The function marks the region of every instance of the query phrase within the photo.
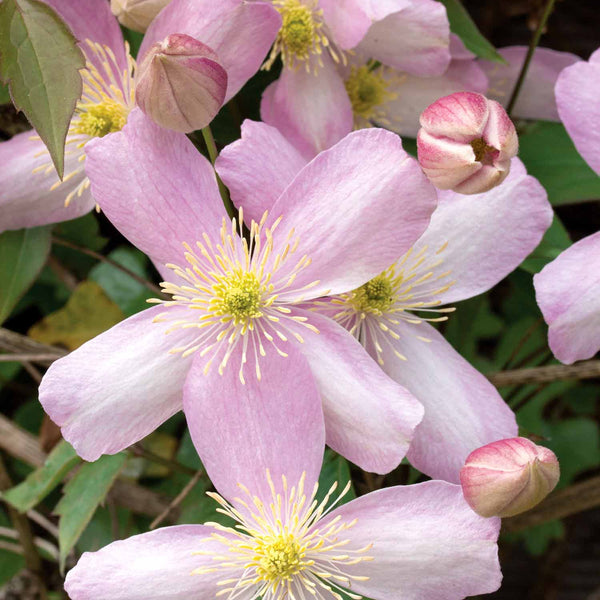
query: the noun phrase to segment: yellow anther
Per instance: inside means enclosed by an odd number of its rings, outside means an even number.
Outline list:
[[[303,561],[306,551],[306,547],[302,547],[294,536],[289,534],[276,535],[276,536],[259,539],[255,549],[256,555],[254,559],[257,564],[256,569],[257,575],[264,580],[275,583],[290,579],[302,570],[307,565]]]
[[[262,308],[264,304],[262,300],[263,287],[255,273],[243,271],[239,269],[225,275],[220,281],[213,286],[215,297],[214,314],[232,319],[235,325],[246,323],[254,318],[262,316]]]
[[[97,104],[91,104],[82,106],[77,110],[78,116],[74,129],[75,133],[83,134],[93,137],[102,137],[110,133],[117,132],[123,128],[127,120],[128,108],[122,104],[111,99],[107,99],[102,102]]]
[[[389,91],[390,80],[385,79],[383,69],[379,67],[375,68],[373,64],[370,63],[359,67],[352,66],[350,74],[344,83],[349,96],[355,117],[368,121],[375,119],[380,116],[381,110],[381,106],[390,100],[396,99],[397,95]]]
[[[351,301],[357,311],[376,314],[380,315],[389,309],[394,302],[395,291],[392,279],[389,273],[385,272],[374,278],[356,290]]]

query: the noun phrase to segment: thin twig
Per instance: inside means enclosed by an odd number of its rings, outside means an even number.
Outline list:
[[[552,365],[512,370],[490,374],[488,378],[495,386],[499,387],[511,385],[522,385],[540,383],[545,383],[562,380],[579,379],[584,379],[600,377],[600,360],[591,360],[587,361],[583,361],[573,365]]]
[[[140,443],[135,443],[130,449],[133,454],[141,457],[172,470],[177,471],[189,476],[193,476],[196,474],[196,470],[185,466],[176,461],[170,460],[160,456],[144,448]]]
[[[86,247],[75,244],[71,242],[55,236],[52,236],[52,243],[58,245],[70,248],[92,257],[102,262],[104,262],[120,270],[150,290],[154,293],[162,295],[162,291],[159,286],[152,283],[126,267],[111,259]]]
[[[540,317],[527,329],[525,333],[514,348],[510,355],[504,364],[502,365],[501,370],[505,370],[514,361],[521,350],[525,344],[530,338],[532,334],[536,331],[543,322],[543,318]]]
[[[41,373],[31,363],[27,361],[23,361],[22,364],[23,367],[28,373],[31,377],[38,385],[41,383],[42,377]]]
[[[22,353],[20,354],[0,354],[0,362],[30,362],[47,365],[63,356],[59,354],[49,353],[35,354]]]
[[[574,484],[567,488],[555,492],[548,496],[545,500],[528,512],[502,520],[503,532],[515,532],[547,522],[555,519],[559,519],[600,506],[600,475],[583,482]]]
[[[59,551],[57,547],[43,538],[35,537],[34,542],[38,549],[45,551],[47,553],[57,562],[59,558]],[[18,534],[15,530],[3,527],[0,527],[0,536],[6,537],[10,539],[18,540]],[[12,544],[4,542],[5,546],[0,546],[9,551],[23,555],[24,553],[22,546],[17,544]],[[0,541],[1,545],[4,541]]]
[[[177,496],[172,501],[166,509],[157,517],[151,522],[149,529],[152,530],[158,526],[170,513],[175,508],[181,503],[197,483],[204,472],[198,470]]]
[[[0,328],[0,349],[10,352],[17,353],[34,353],[38,354],[45,353],[52,354],[54,353],[60,356],[65,356],[68,352],[62,348],[41,343],[25,335],[14,332],[4,328]]]
[[[547,0],[546,6],[536,29],[531,39],[526,57],[523,64],[508,104],[506,109],[509,116],[510,116],[518,98],[519,94],[527,73],[534,53],[546,25],[548,19],[553,9],[556,0]]]
[[[77,278],[54,256],[50,255],[48,259],[47,263],[50,268],[70,292],[75,290],[79,282]]]
[[[58,538],[59,531],[57,526],[44,516],[40,513],[30,508],[26,513],[29,518],[48,532],[56,538]]]

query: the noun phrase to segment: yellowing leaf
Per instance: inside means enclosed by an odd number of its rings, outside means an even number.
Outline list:
[[[79,72],[85,65],[85,59],[71,32],[51,8],[38,0],[4,0],[0,5],[0,78],[9,85],[11,96],[16,107],[24,112],[48,148],[58,174],[62,178],[64,166],[64,145],[70,121],[82,90],[82,81]]]
[[[28,335],[39,342],[51,345],[61,345],[73,351],[85,342],[113,326],[124,318],[122,311],[107,296],[99,285],[91,281],[85,281],[78,285],[66,305],[61,309],[49,315],[29,329]]]

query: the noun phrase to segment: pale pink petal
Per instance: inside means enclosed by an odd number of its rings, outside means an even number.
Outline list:
[[[319,280],[307,293],[307,298],[349,291],[361,285],[384,270],[409,248],[425,229],[436,202],[436,192],[422,172],[417,162],[404,151],[398,136],[385,130],[372,128],[353,132],[331,149],[321,153],[299,173],[273,207],[270,217],[284,216],[280,227],[286,230],[293,228],[299,238],[298,255],[306,254],[313,262],[298,274],[292,289],[297,290],[303,286]],[[306,294],[301,291],[282,292],[280,297],[298,300]],[[276,247],[274,253],[283,249]]]
[[[232,200],[236,207],[243,207],[245,220],[249,223],[252,218],[258,223],[266,210],[270,210],[283,191],[307,162],[277,129],[261,122],[244,120],[241,130],[241,138],[223,149],[218,158],[215,165],[220,177],[228,187]]]
[[[579,62],[563,70],[558,78],[555,89],[556,99],[559,114],[561,119],[579,152],[597,174],[600,174],[600,104],[598,100],[600,96],[600,48],[590,58],[589,62]]]
[[[145,35],[138,55],[141,59],[153,44],[174,33],[186,34],[209,46],[219,56],[219,62],[227,72],[228,82],[225,102],[232,98],[247,80],[258,71],[281,26],[281,16],[268,2],[241,2],[237,0],[173,0],[152,22]]]
[[[373,561],[361,562],[343,571],[356,576],[365,576],[365,581],[353,581],[351,590],[355,593],[380,600],[461,600],[466,597],[493,592],[500,586],[502,577],[498,560],[497,540],[500,527],[500,519],[484,519],[473,512],[464,500],[460,486],[438,481],[430,481],[416,485],[386,488],[365,495],[338,508],[318,525],[323,529],[332,519],[339,518],[343,522],[357,521],[343,536],[351,541],[344,548],[359,548],[373,544],[364,554],[373,557]]]
[[[390,14],[410,6],[410,0],[319,0],[319,6],[323,12],[324,19],[335,43],[342,49],[349,49],[355,47],[363,38],[374,21],[383,19]]]
[[[60,426],[63,436],[84,460],[93,461],[103,454],[114,454],[146,436],[182,407],[182,388],[191,360],[168,352],[172,347],[179,346],[189,335],[186,329],[167,334],[168,323],[153,323],[153,319],[165,309],[160,306],[136,314],[89,341],[73,352],[53,363],[44,376],[39,389],[39,399],[44,409],[55,423]],[[170,308],[170,312],[186,309]]]
[[[538,47],[535,52],[512,115],[518,118],[558,121],[559,118],[554,97],[554,87],[558,76],[562,70],[581,59],[573,54]],[[524,46],[513,46],[497,50],[509,64],[505,64],[482,60],[478,62],[488,76],[490,83],[487,97],[496,100],[506,107],[515,85],[528,49]]]
[[[86,172],[90,178],[93,195],[107,216],[126,238],[158,263],[182,263],[183,250],[182,241],[193,245],[205,232],[210,233],[219,228],[225,214],[212,166],[196,149],[184,134],[166,130],[156,125],[137,108],[130,114],[127,124],[122,131],[90,142],[87,147]]]
[[[482,194],[467,196],[450,191],[439,192],[440,203],[432,216],[430,225],[414,247],[415,253],[426,246],[432,253],[447,243],[447,247],[439,254],[442,263],[439,269],[450,272],[449,277],[454,283],[449,289],[431,299],[439,299],[443,304],[468,298],[488,290],[516,268],[537,246],[551,223],[553,214],[544,189],[535,178],[528,176],[522,163],[517,159],[513,159],[510,174],[500,186]]]
[[[217,582],[226,575],[223,571],[204,574],[191,574],[195,569],[213,566],[215,562],[209,553],[222,554],[223,544],[209,538],[213,529],[202,525],[185,525],[164,528],[116,541],[96,552],[85,552],[74,568],[66,575],[65,588],[71,600],[97,600],[101,599],[122,600],[183,600],[213,600],[218,590]]]
[[[579,241],[566,250],[534,276],[534,283],[537,301],[549,327],[549,345],[557,359],[569,365],[577,360],[591,358],[600,348],[600,231]]]
[[[82,153],[65,154],[65,175],[78,171],[74,175],[51,191],[51,187],[59,181],[58,177],[44,143],[38,139],[30,139],[35,135],[35,131],[28,131],[17,135],[7,141],[0,143],[0,227],[0,231],[32,227],[69,220],[89,212],[94,205],[89,189],[84,190],[81,197],[75,196],[66,208],[65,199],[85,180],[85,174],[81,163],[78,159]]]
[[[114,54],[120,68],[124,70],[127,66],[127,62],[123,37],[117,20],[111,12],[109,3],[104,0],[41,0],[52,7],[63,19],[79,42],[84,51],[89,55],[86,39],[108,47]],[[98,67],[102,64],[95,61]]]
[[[416,427],[423,415],[423,408],[406,389],[392,381],[369,356],[353,336],[332,320],[312,311],[303,311],[309,322],[319,330],[319,334],[308,333],[299,325],[296,330],[306,339],[300,349],[308,360],[322,396],[328,445],[365,470],[385,474],[397,466],[406,453]]]
[[[323,67],[319,68],[316,75],[301,68],[296,69],[284,68],[279,78],[264,91],[261,103],[261,117],[264,122],[277,128],[299,151],[308,161],[319,152],[328,148],[338,142],[353,129],[353,116],[351,104],[343,82],[331,58],[327,55],[322,55]]]
[[[390,92],[397,94],[396,99],[387,102],[385,108],[390,124],[389,128],[405,136],[416,137],[419,126],[419,117],[426,107],[441,97],[460,91],[470,91],[484,94],[489,83],[486,76],[475,60],[453,60],[449,67],[442,75],[435,77],[419,77],[411,75],[401,76],[390,88]]]
[[[458,482],[460,469],[471,451],[490,442],[514,436],[518,433],[515,417],[492,384],[453,349],[440,333],[426,323],[415,325],[402,322],[393,329],[401,338],[392,342],[396,350],[405,356],[406,360],[398,359],[387,344],[383,344],[383,368],[387,374],[410,391],[425,406],[425,416],[416,430],[413,441],[408,453],[408,458],[415,467],[432,478]]]
[[[450,32],[445,6],[433,0],[411,0],[411,5],[403,10],[396,12],[373,24],[358,47],[359,51],[384,64],[399,70],[422,77],[440,75],[448,68],[450,61],[449,40]]]
[[[288,356],[284,357],[272,352],[260,360],[261,380],[257,381],[254,372],[256,359],[249,351],[246,382],[242,383],[235,367],[242,359],[241,342],[232,355],[221,376],[214,367],[206,375],[203,371],[204,360],[199,354],[195,359],[184,387],[184,409],[194,444],[211,480],[220,494],[231,501],[242,494],[238,484],[242,484],[266,503],[273,500],[267,477],[267,468],[277,489],[281,491],[283,474],[293,486],[297,483],[304,472],[306,476],[306,489],[311,490],[319,475],[325,444],[325,430],[320,396],[308,364],[295,344],[287,344],[285,349]]]

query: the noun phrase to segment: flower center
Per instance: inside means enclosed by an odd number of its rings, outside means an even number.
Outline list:
[[[387,273],[383,273],[368,282],[356,290],[351,301],[357,310],[368,313],[381,314],[388,310],[392,305],[394,301],[394,294],[395,292],[391,277]]]
[[[360,548],[352,547],[351,539],[343,534],[356,524],[356,519],[345,523],[340,515],[324,523],[321,519],[337,505],[350,488],[350,481],[334,501],[329,502],[337,487],[337,482],[332,486],[321,502],[316,500],[317,483],[310,494],[304,494],[305,473],[297,485],[290,488],[286,478],[282,476],[282,491],[277,491],[268,470],[267,478],[273,499],[254,497],[245,486],[238,484],[244,496],[235,501],[247,509],[242,513],[216,493],[207,493],[220,504],[219,512],[232,518],[236,523],[234,528],[215,523],[205,524],[216,531],[209,537],[224,546],[223,551],[201,552],[196,554],[210,555],[215,563],[194,570],[191,574],[204,574],[222,570],[227,577],[216,584],[223,587],[216,596],[254,598],[268,598],[272,600],[281,600],[285,598],[312,598],[318,600],[334,597],[340,600],[343,593],[353,600],[362,598],[349,591],[353,581],[366,581],[368,577],[349,574],[346,567],[374,559],[364,554],[371,548],[372,543]]]
[[[91,137],[103,137],[109,133],[118,132],[123,128],[127,120],[128,112],[128,108],[110,98],[103,102],[82,107],[79,111],[79,116],[74,128],[75,133],[85,134]]]
[[[317,0],[273,0],[273,4],[282,16],[282,24],[270,54],[262,68],[269,70],[276,59],[280,54],[284,65],[296,69],[300,64],[304,64],[307,71],[316,71],[317,66],[323,66],[321,55],[325,47],[336,62],[345,60],[343,53],[332,48],[328,38],[324,32],[323,11],[317,7]],[[316,64],[311,64],[312,57],[316,57]]]
[[[257,575],[265,581],[274,582],[280,582],[284,580],[288,580],[298,573],[303,570],[307,563],[302,561],[306,552],[306,548],[301,546],[293,535],[289,534],[281,534],[276,536],[267,538],[259,541],[255,550],[256,555],[253,559],[258,563],[256,569]]]
[[[471,145],[473,149],[475,156],[475,160],[485,165],[492,165],[494,161],[498,156],[499,152],[496,148],[489,146],[483,138],[479,138],[471,141]]]
[[[255,273],[238,270],[226,274],[225,278],[214,285],[215,302],[213,310],[215,315],[230,317],[235,325],[246,324],[254,318],[260,317],[264,314],[261,309],[263,307],[262,296],[264,289]]]

